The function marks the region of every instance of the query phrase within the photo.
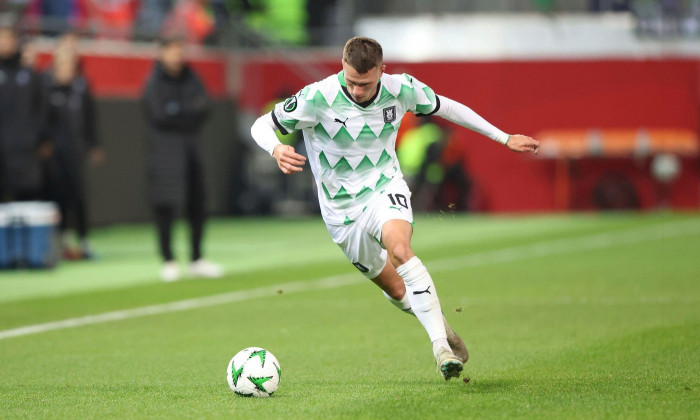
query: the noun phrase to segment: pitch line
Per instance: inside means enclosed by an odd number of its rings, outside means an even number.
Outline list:
[[[477,253],[465,256],[433,260],[428,263],[431,272],[453,270],[577,252],[581,251],[601,249],[622,245],[700,234],[700,220],[691,220],[661,224],[640,228],[553,240]],[[281,291],[285,294],[331,289],[365,282],[364,278],[354,273],[327,277],[318,280],[294,282],[172,302],[61,320],[0,331],[0,340],[4,339],[84,326],[124,320],[152,315],[171,313],[273,296]]]

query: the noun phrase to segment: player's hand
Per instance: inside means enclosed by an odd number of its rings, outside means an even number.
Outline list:
[[[283,173],[288,175],[303,171],[302,167],[306,161],[306,157],[296,153],[294,147],[287,145],[280,144],[274,147],[272,156],[277,160],[278,166]]]
[[[506,145],[510,149],[516,152],[530,152],[534,154],[538,154],[540,144],[539,142],[530,137],[522,135],[511,135]]]

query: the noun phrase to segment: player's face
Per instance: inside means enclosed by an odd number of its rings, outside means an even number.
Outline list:
[[[376,92],[378,83],[386,66],[377,66],[364,73],[359,73],[350,65],[343,60],[343,67],[347,90],[354,101],[360,103],[366,102],[374,96]]]

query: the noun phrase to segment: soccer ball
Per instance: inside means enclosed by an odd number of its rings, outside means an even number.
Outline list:
[[[228,383],[233,392],[240,396],[253,397],[267,397],[273,394],[278,387],[281,375],[281,370],[279,362],[272,353],[262,348],[256,347],[249,347],[238,352],[231,360],[228,365],[227,372],[227,377]]]

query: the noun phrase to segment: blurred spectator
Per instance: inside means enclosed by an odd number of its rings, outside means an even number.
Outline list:
[[[308,36],[306,30],[306,24],[307,20],[306,11],[306,0],[248,0],[251,9],[245,18],[248,25],[262,34],[267,38],[274,41],[294,45],[302,45],[307,43]]]
[[[37,23],[45,35],[56,35],[62,33],[71,28],[82,27],[85,21],[86,13],[84,0],[29,0],[25,15],[34,20],[41,19]]]
[[[165,20],[173,6],[173,0],[141,0],[139,9],[134,27],[134,37],[137,39],[152,39],[157,37],[161,32],[162,27]]]
[[[56,46],[55,53],[59,54],[63,54],[71,56],[76,60],[76,65],[78,68],[78,73],[80,72],[79,45],[80,38],[78,34],[74,32],[65,32],[58,41]]]
[[[29,68],[36,69],[37,61],[37,53],[36,46],[31,42],[29,42],[24,44],[22,49],[20,62],[23,66]]]
[[[176,263],[171,244],[171,229],[177,211],[184,207],[189,218],[191,242],[191,257],[190,274],[195,276],[218,277],[224,273],[221,267],[202,258],[201,245],[205,221],[205,193],[204,172],[200,142],[201,130],[210,112],[210,100],[200,79],[185,62],[183,39],[166,39],[161,47],[160,58],[145,86],[144,99],[146,117],[149,124],[148,143],[148,182],[150,203],[154,211],[159,239],[160,251],[164,262],[160,274],[162,281],[174,281],[180,277],[180,271]]]
[[[596,208],[602,210],[635,210],[640,208],[640,201],[636,189],[634,185],[625,174],[615,171],[608,171],[602,175],[595,185],[592,191],[593,202]]]
[[[45,137],[51,140],[52,152],[46,164],[47,180],[47,198],[58,203],[62,216],[60,227],[63,239],[64,257],[70,259],[84,258],[89,259],[94,256],[88,241],[88,222],[86,197],[84,183],[84,163],[87,157],[91,164],[100,164],[104,159],[105,155],[97,140],[95,106],[87,81],[80,73],[78,57],[74,42],[74,35],[68,34],[63,37],[54,54],[52,66],[45,78],[45,86],[47,110]],[[69,224],[74,224],[79,242],[79,252],[72,249],[67,231]]]
[[[307,0],[306,9],[307,16],[306,25],[309,38],[309,44],[318,46],[328,44],[328,38],[326,30],[329,25],[329,11],[333,9],[336,6],[337,0]]]
[[[139,5],[139,0],[83,0],[90,24],[101,36],[111,37],[126,38],[131,35],[131,30]]]
[[[216,23],[213,11],[209,4],[209,0],[179,0],[168,17],[164,25],[163,32],[166,36],[183,36],[188,42],[195,43],[202,43],[208,40],[215,32]]]
[[[22,54],[17,33],[10,27],[0,27],[0,201],[9,200],[33,200],[39,197],[41,180],[39,153],[46,154],[49,149],[48,143],[40,138],[40,128],[43,124],[44,110],[40,76],[21,62]]]
[[[401,142],[397,149],[397,155],[401,164],[402,172],[409,181],[413,180],[418,173],[425,159],[428,148],[432,143],[440,141],[443,134],[442,128],[435,123],[430,117],[422,117],[416,119],[416,125],[402,134]]]
[[[612,11],[614,12],[629,11],[631,0],[590,0],[589,6],[590,10],[600,12],[605,12]]]
[[[447,210],[451,212],[469,210],[469,202],[471,187],[471,182],[464,168],[464,163],[460,160],[448,162],[444,159],[444,153],[450,141],[451,131],[436,123],[430,116],[416,118],[416,125],[405,132],[397,151],[403,173],[411,183],[411,188],[415,196],[420,198],[416,199],[413,203],[425,203],[425,208],[416,210]]]

